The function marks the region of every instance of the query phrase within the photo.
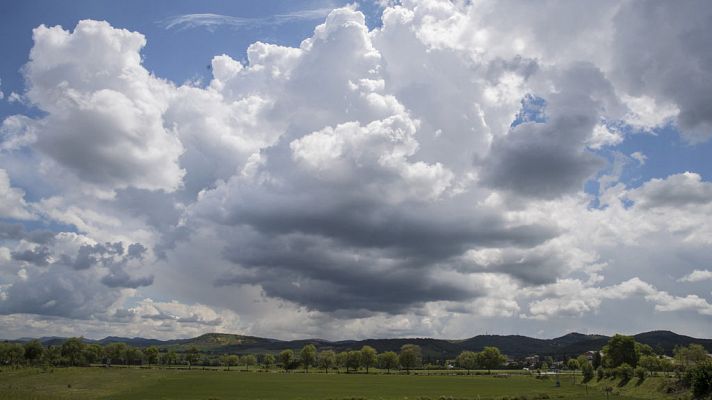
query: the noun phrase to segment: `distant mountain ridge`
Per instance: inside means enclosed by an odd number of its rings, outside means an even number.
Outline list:
[[[417,344],[422,348],[424,359],[452,359],[465,350],[480,351],[486,346],[496,346],[505,354],[516,359],[531,355],[550,356],[557,358],[578,355],[590,350],[598,350],[608,342],[610,336],[572,333],[553,339],[540,339],[517,335],[480,335],[461,340],[451,340],[427,338],[399,338],[331,341],[320,339],[281,340],[234,334],[216,333],[208,333],[194,338],[184,339],[164,340],[140,338],[107,337],[99,340],[85,339],[87,343],[107,344],[121,342],[137,347],[156,346],[163,350],[173,349],[179,352],[195,347],[204,352],[214,354],[232,353],[236,354],[276,352],[285,349],[299,349],[309,343],[315,344],[318,349],[332,349],[336,351],[359,349],[365,345],[373,346],[377,351],[398,351],[402,345],[409,343]],[[675,346],[686,346],[692,343],[698,343],[712,353],[712,339],[700,339],[674,333],[670,331],[652,331],[633,335],[636,340],[657,349],[661,349],[667,354],[671,354]],[[38,338],[45,345],[59,345],[67,338],[53,337]],[[31,338],[23,338],[15,341],[27,341]]]

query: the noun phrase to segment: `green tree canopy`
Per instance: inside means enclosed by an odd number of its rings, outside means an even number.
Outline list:
[[[401,347],[401,350],[399,356],[399,361],[402,367],[406,369],[407,373],[409,373],[411,369],[418,367],[422,361],[422,354],[421,350],[419,346],[414,344],[406,344]]]
[[[168,365],[173,365],[177,363],[178,358],[176,352],[172,349],[163,355],[163,364]]]
[[[247,354],[240,357],[240,362],[244,365],[246,370],[249,370],[249,367],[254,365],[258,362],[255,356],[251,354]]]
[[[275,359],[274,355],[268,353],[263,356],[262,361],[263,365],[265,369],[269,369],[275,363]]]
[[[678,362],[686,367],[700,363],[709,360],[706,349],[702,345],[696,344],[691,344],[687,347],[678,346],[674,350],[674,357]]]
[[[189,364],[189,368],[190,370],[191,366],[197,364],[200,359],[200,356],[199,351],[196,346],[191,346],[185,354],[185,358],[186,362]]]
[[[386,369],[389,374],[390,370],[398,367],[398,354],[392,351],[388,351],[383,353],[378,354],[378,364],[380,369]]]
[[[568,369],[573,370],[578,370],[579,368],[579,364],[578,360],[571,358],[573,359],[569,359],[566,364]]]
[[[377,362],[377,351],[372,347],[367,345],[362,347],[361,352],[361,365],[366,369],[366,373],[368,373],[370,367],[375,365]]]
[[[327,374],[328,370],[336,365],[336,353],[332,350],[325,350],[318,353],[318,366],[324,369]]]
[[[61,354],[67,361],[70,365],[74,366],[78,366],[84,363],[83,351],[85,346],[82,339],[74,337],[66,340],[61,346]]]
[[[301,349],[300,354],[300,359],[302,364],[304,365],[305,371],[309,372],[308,371],[309,366],[314,364],[316,360],[316,347],[312,344],[307,344]]]
[[[286,372],[290,367],[294,360],[294,352],[290,349],[286,349],[288,350],[283,350],[279,355],[279,361]]]
[[[477,354],[477,364],[483,368],[487,369],[490,374],[492,369],[497,368],[506,361],[506,357],[501,354],[500,350],[496,347],[486,346],[483,351]]]
[[[144,352],[147,361],[149,365],[158,363],[159,351],[159,349],[155,346],[151,346],[147,348],[146,348]]]
[[[40,361],[44,353],[45,349],[39,340],[35,339],[24,344],[24,356],[26,360],[32,364],[34,364]]]
[[[595,351],[592,358],[592,366],[595,368],[593,369],[598,369],[602,364],[602,359],[600,351]]]
[[[94,343],[85,346],[84,351],[84,358],[87,363],[94,363],[101,362],[104,356],[104,349],[99,345]]]
[[[348,356],[348,352],[347,351],[343,351],[336,354],[336,363],[337,367],[341,368],[346,367],[347,363]]]
[[[616,334],[611,338],[606,346],[604,346],[603,351],[605,355],[604,364],[610,368],[615,368],[625,363],[634,368],[637,364],[639,356],[636,350],[636,343],[633,337]]]
[[[361,353],[360,351],[352,350],[347,353],[346,364],[347,372],[350,370],[358,371],[358,370],[361,365]]]
[[[467,370],[468,375],[470,374],[470,370],[477,368],[477,356],[475,352],[469,351],[462,351],[458,356],[456,360],[458,367],[463,368]]]
[[[104,350],[106,355],[109,359],[110,363],[115,362],[120,362],[125,363],[126,357],[126,351],[128,346],[125,343],[119,342],[115,343],[111,343],[105,346]]]

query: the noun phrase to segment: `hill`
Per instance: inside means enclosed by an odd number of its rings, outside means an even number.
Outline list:
[[[551,356],[557,359],[578,355],[587,351],[601,349],[609,341],[609,336],[571,333],[558,338],[548,339],[540,339],[517,335],[479,335],[465,340],[448,340],[428,338],[407,338],[330,341],[319,339],[304,339],[288,341],[235,334],[209,333],[194,338],[169,340],[138,338],[108,337],[98,340],[84,339],[89,343],[107,344],[121,342],[137,347],[157,346],[164,351],[172,349],[180,353],[194,347],[204,353],[217,354],[235,354],[277,352],[286,349],[297,350],[309,343],[314,344],[319,349],[332,349],[336,351],[359,349],[365,345],[373,347],[380,352],[389,351],[398,351],[403,344],[411,343],[419,345],[422,349],[425,360],[438,359],[452,359],[465,350],[480,351],[487,346],[496,346],[505,354],[515,359],[535,354],[542,356]],[[668,331],[653,331],[634,335],[635,340],[671,355],[675,346],[686,346],[692,343],[699,343],[712,353],[712,339],[701,339],[678,334]],[[45,345],[59,345],[66,339],[58,337],[44,337],[39,339]],[[23,338],[16,341],[26,341],[30,338]]]

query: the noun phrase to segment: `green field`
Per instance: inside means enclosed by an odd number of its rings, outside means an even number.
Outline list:
[[[415,376],[411,375],[294,373],[271,372],[267,373],[213,370],[175,370],[120,368],[58,368],[49,373],[34,369],[6,370],[0,372],[0,400],[99,399],[194,399],[198,400],[257,399],[267,400],[312,399],[460,399],[583,399],[606,399],[602,383],[585,386],[572,384],[570,378],[562,379],[562,387],[556,388],[554,379],[538,380],[529,376],[513,376],[506,378],[487,376]],[[656,379],[650,378],[642,385],[631,386],[631,390],[615,388],[624,392],[610,398],[621,399],[665,399],[655,391]]]

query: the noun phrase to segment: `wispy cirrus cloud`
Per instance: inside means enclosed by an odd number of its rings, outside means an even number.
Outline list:
[[[242,17],[208,13],[198,13],[173,16],[160,21],[157,23],[166,29],[184,30],[189,29],[204,28],[212,32],[219,27],[225,27],[234,29],[251,28],[262,26],[279,25],[297,21],[305,21],[321,19],[325,17],[331,10],[330,8],[319,8],[315,9],[299,10],[283,14],[279,14],[262,17]]]

